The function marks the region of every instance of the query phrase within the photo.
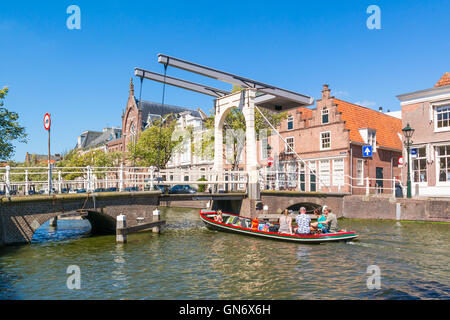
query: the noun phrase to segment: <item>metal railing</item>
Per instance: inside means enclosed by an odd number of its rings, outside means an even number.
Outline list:
[[[320,174],[309,173],[305,171],[300,172],[296,171],[282,171],[260,170],[259,179],[261,190],[283,190],[292,191],[315,192],[320,192],[355,193],[368,195],[391,194],[394,198],[397,190],[396,184],[399,184],[402,189],[403,194],[405,194],[405,189],[400,180],[394,178],[390,179],[374,178],[369,177],[361,178],[357,178],[347,175],[339,173]],[[358,190],[363,190],[363,192],[355,192]]]
[[[211,170],[189,169],[169,169],[157,170],[153,167],[128,167],[124,166],[114,167],[56,167],[52,166],[44,167],[7,167],[0,168],[0,192],[7,196],[18,194],[28,195],[38,193],[50,194],[55,193],[71,193],[84,192],[119,191],[161,190],[161,186],[170,187],[176,185],[204,185],[205,191],[247,191],[248,172],[224,170],[220,172]],[[356,178],[336,172],[328,174],[320,173],[320,175],[303,171],[277,171],[263,169],[259,171],[259,182],[261,190],[287,190],[309,192],[330,192],[373,195],[391,193],[395,198],[396,184],[400,185],[404,194],[404,187],[398,179],[362,178]]]
[[[127,191],[156,190],[158,185],[170,186],[182,184],[187,185],[206,185],[206,189],[225,190],[236,190],[245,191],[248,179],[246,171],[228,171],[218,172],[210,170],[206,171],[195,169],[186,170],[176,169],[166,169],[158,171],[153,167],[128,167],[124,166],[114,167],[55,167],[51,165],[47,167],[12,167],[8,166],[0,168],[0,193],[7,196],[19,194],[27,195],[39,193],[51,194],[56,193],[70,193],[104,191]]]

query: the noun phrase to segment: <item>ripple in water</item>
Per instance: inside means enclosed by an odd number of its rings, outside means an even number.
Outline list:
[[[398,223],[392,222],[345,220],[339,222],[344,228],[359,231],[361,240],[357,241],[309,245],[274,241],[208,230],[203,225],[198,216],[198,210],[163,208],[161,216],[168,222],[160,235],[148,232],[129,235],[128,244],[115,244],[115,236],[86,237],[90,229],[78,221],[72,224],[60,219],[58,230],[52,230],[46,226],[34,237],[31,246],[9,247],[0,249],[0,299],[448,299],[450,295],[450,274],[448,267],[450,260],[450,225],[437,224]],[[81,290],[69,290],[66,286],[67,277],[66,270],[69,265],[79,265],[81,272]],[[367,269],[368,265],[378,265],[381,271],[381,290],[368,290],[366,283],[368,278]]]

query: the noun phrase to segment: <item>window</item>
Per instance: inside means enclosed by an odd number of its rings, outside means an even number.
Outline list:
[[[309,162],[309,166],[310,184],[310,190],[311,192],[315,192],[316,190],[316,163],[314,162]]]
[[[287,154],[291,154],[295,152],[293,152],[294,148],[294,137],[290,137],[286,138],[286,142],[285,153]]]
[[[423,147],[417,149],[417,157],[412,161],[414,182],[427,182],[427,166],[426,149],[427,148]]]
[[[267,136],[261,136],[260,139],[260,147],[261,155],[260,155],[262,160],[268,158],[268,140]]]
[[[294,162],[288,162],[287,164],[286,162],[287,180],[287,186],[290,188],[294,188],[296,187],[297,179],[297,174],[296,163]]]
[[[288,130],[292,130],[294,125],[294,118],[293,116],[289,116],[287,119],[287,128]]]
[[[444,129],[450,129],[450,105],[446,105],[444,106],[440,106],[435,108],[436,116],[436,127],[439,129],[443,128]]]
[[[356,166],[356,177],[357,185],[363,185],[364,183],[364,170],[363,172],[364,166],[364,160],[362,159],[357,159]]]
[[[331,147],[331,133],[329,132],[322,132],[321,135],[321,148],[319,149],[323,150],[326,149],[330,149]]]
[[[323,160],[319,161],[319,174],[320,184],[324,186],[330,186],[330,161],[328,160]]]
[[[450,145],[446,145],[448,146],[441,146],[437,147],[437,154],[439,173],[439,182],[450,182]]]
[[[322,124],[325,124],[329,122],[329,110],[325,108],[324,109],[323,108],[321,112],[322,114]]]
[[[368,133],[368,145],[371,145],[373,150],[375,150],[376,144],[376,132],[371,130],[369,130]]]
[[[333,185],[335,186],[344,185],[344,160],[342,159],[335,159],[337,160],[333,160]]]
[[[303,164],[299,164],[299,171],[300,191],[305,191],[305,165]]]

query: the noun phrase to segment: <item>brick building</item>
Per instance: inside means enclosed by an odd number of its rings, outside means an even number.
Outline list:
[[[160,103],[145,101],[139,101],[134,95],[134,86],[131,78],[129,89],[129,94],[126,107],[122,114],[122,125],[120,138],[109,142],[107,145],[108,152],[116,151],[123,152],[124,156],[124,161],[127,150],[128,143],[131,141],[137,141],[142,131],[154,121],[169,114],[179,114],[181,113],[188,114],[195,118],[201,118],[200,112],[181,107],[168,105],[164,104],[164,108]]]
[[[260,138],[259,144],[267,143],[271,146],[270,153],[275,159],[275,165],[269,170],[278,170],[286,173],[275,177],[280,189],[299,189],[303,191],[321,191],[330,192],[343,191],[358,194],[366,193],[366,177],[370,179],[370,192],[375,193],[375,185],[386,188],[392,188],[392,179],[400,174],[397,162],[402,153],[401,130],[402,120],[377,111],[332,97],[328,85],[324,85],[321,99],[316,100],[316,108],[312,109],[302,107],[288,112],[288,118],[281,123],[278,129],[281,135],[285,139],[286,144],[276,135],[270,136],[267,142]],[[363,145],[371,145],[373,149],[373,157],[363,157],[362,150]],[[303,163],[287,146],[287,142],[304,161]],[[391,190],[377,188],[379,192],[389,193]],[[263,165],[267,163],[262,154],[261,161]],[[265,149],[260,146],[260,150]]]
[[[412,194],[424,195],[433,196],[450,196],[450,73],[446,72],[432,88],[399,95],[397,97],[400,101],[402,111],[403,127],[409,123],[415,131],[412,138],[413,142],[412,148],[416,150],[417,156],[413,156],[409,165],[411,173],[412,189]],[[407,171],[406,165],[403,171],[404,183],[406,183]],[[406,150],[404,150],[404,159],[407,159]]]

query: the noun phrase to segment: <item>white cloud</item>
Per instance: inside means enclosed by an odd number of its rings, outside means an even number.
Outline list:
[[[365,100],[362,101],[360,102],[361,101],[355,102],[355,104],[363,106],[369,108],[376,105],[376,102]]]

